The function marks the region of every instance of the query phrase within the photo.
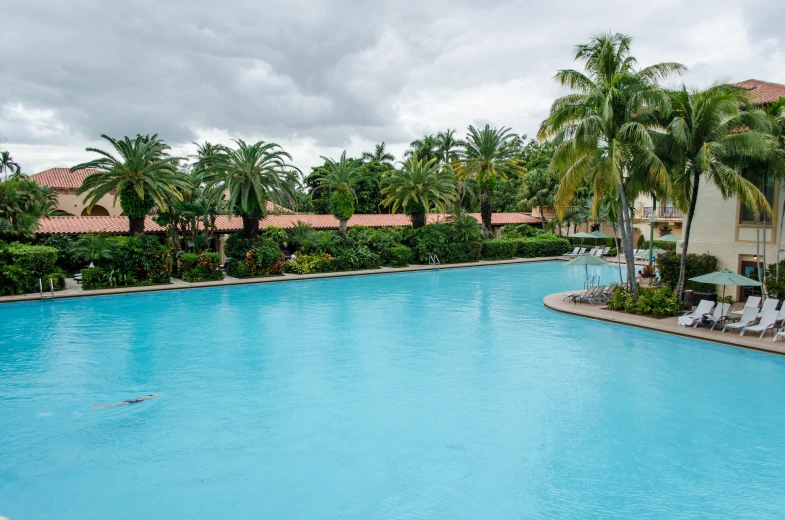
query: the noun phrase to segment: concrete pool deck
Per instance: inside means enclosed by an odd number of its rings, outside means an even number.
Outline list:
[[[377,269],[323,273],[304,275],[287,273],[277,276],[241,279],[227,276],[221,281],[214,281],[190,283],[171,277],[171,283],[156,285],[89,290],[84,290],[71,278],[66,279],[66,289],[54,292],[54,299],[74,298],[161,291],[193,289],[209,287],[216,287],[251,284],[272,283],[302,280],[346,277],[351,276],[377,275],[395,273],[425,271],[523,263],[560,260],[566,260],[562,257],[541,257],[537,258],[518,258],[506,260],[484,261],[439,265],[411,265],[400,268],[384,267]],[[0,296],[0,304],[13,302],[36,301],[42,299],[39,293],[20,295]],[[45,290],[43,295],[43,300],[52,300],[51,293]]]
[[[565,296],[579,291],[569,291],[547,295],[543,300],[545,307],[555,311],[591,319],[600,320],[623,325],[638,327],[660,332],[742,348],[756,350],[774,354],[785,355],[785,340],[780,339],[776,343],[772,341],[772,333],[767,333],[763,339],[759,339],[759,334],[751,333],[740,337],[738,332],[731,332],[721,333],[719,327],[712,332],[709,327],[702,326],[697,328],[679,326],[677,322],[677,317],[661,318],[633,315],[622,312],[609,310],[602,304],[593,305],[586,303],[574,304],[564,300]]]

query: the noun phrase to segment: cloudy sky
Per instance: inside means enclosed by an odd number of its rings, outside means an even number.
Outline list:
[[[112,2],[96,0],[4,0],[0,33],[0,148],[8,149],[28,174],[55,166],[69,166],[91,157],[83,148],[98,145],[102,133],[113,136],[158,133],[181,155],[192,152],[191,140],[230,143],[233,138],[279,142],[294,156],[294,163],[304,170],[320,162],[319,155],[336,156],[344,149],[355,155],[384,140],[398,156],[408,142],[427,133],[485,123],[510,126],[517,132],[533,135],[555,97],[563,93],[551,81],[556,70],[573,66],[573,46],[603,31],[624,32],[634,37],[633,51],[643,66],[658,61],[680,61],[691,69],[683,81],[699,87],[718,79],[737,81],[752,78],[785,83],[784,1],[780,0],[745,2],[718,0],[551,0],[539,2],[489,0],[373,1],[135,0]]]

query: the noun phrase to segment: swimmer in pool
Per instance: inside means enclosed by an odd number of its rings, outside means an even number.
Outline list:
[[[159,392],[161,393],[147,395],[134,399],[130,400],[126,400],[118,403],[112,404],[104,404],[100,405],[94,404],[93,406],[93,410],[97,410],[106,408],[123,406],[132,404],[136,404],[146,400],[151,399],[163,395],[164,392]]]

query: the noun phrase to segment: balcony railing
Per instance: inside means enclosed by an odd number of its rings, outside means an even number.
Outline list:
[[[683,215],[681,211],[674,207],[663,206],[656,208],[657,218],[672,219],[681,219]],[[655,209],[651,207],[644,207],[643,218],[648,218]]]

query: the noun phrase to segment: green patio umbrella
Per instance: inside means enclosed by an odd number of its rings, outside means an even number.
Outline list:
[[[652,255],[655,257],[660,254],[666,253],[668,251],[660,248],[653,248],[652,251]],[[649,254],[649,250],[648,249],[640,252],[636,256],[636,258],[648,258]]]
[[[725,286],[761,286],[762,284],[758,281],[744,276],[726,269],[723,269],[718,271],[703,275],[691,278],[688,280],[700,283],[719,285],[723,285],[723,299],[725,295]]]
[[[592,255],[584,254],[583,255],[579,255],[564,264],[566,266],[570,266],[581,265],[585,266],[586,275],[588,278],[588,265],[606,265],[611,263],[603,259]]]
[[[598,238],[589,233],[585,232],[578,232],[568,235],[569,238],[580,238],[581,240],[581,245],[582,243],[582,239],[586,238],[590,239],[594,239]]]
[[[604,233],[598,230],[590,233],[593,237],[599,239],[603,239],[612,238],[611,236]]]
[[[671,242],[678,243],[682,239],[672,234],[668,234],[660,237],[655,240],[656,241],[667,242]]]

